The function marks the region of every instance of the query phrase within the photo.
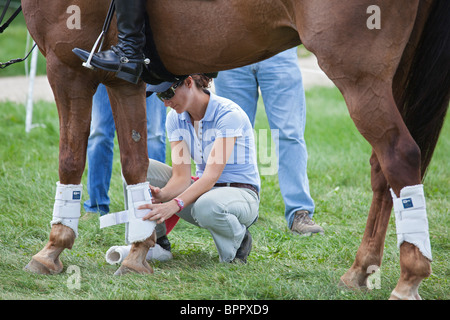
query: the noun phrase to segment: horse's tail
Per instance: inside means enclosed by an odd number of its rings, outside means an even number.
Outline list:
[[[399,76],[394,79],[394,94],[398,107],[411,134],[420,148],[422,157],[421,166],[423,178],[430,162],[447,112],[450,96],[450,0],[435,0],[433,4],[423,30],[413,29],[422,32],[411,62],[402,60],[399,70],[409,64],[406,77]],[[415,30],[411,36],[415,36]]]

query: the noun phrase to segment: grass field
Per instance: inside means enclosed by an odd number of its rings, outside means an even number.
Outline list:
[[[260,218],[251,230],[255,242],[247,265],[221,264],[211,236],[206,230],[194,227],[181,220],[170,236],[174,260],[153,264],[155,273],[149,276],[129,275],[122,277],[112,276],[117,268],[106,263],[104,255],[109,246],[124,244],[124,225],[99,230],[98,216],[82,214],[79,228],[80,234],[72,250],[65,250],[61,256],[65,269],[60,275],[50,276],[30,274],[22,270],[33,255],[39,251],[48,240],[56,181],[58,181],[58,146],[59,128],[56,108],[53,103],[36,103],[33,122],[46,124],[25,134],[25,106],[12,103],[0,103],[0,299],[167,299],[172,300],[195,299],[322,299],[387,299],[399,276],[399,261],[393,216],[387,233],[384,258],[381,268],[381,288],[367,292],[343,290],[337,286],[340,277],[351,266],[363,233],[371,198],[369,167],[370,146],[361,137],[351,121],[340,93],[335,89],[316,88],[307,91],[307,116],[306,137],[309,155],[308,170],[312,195],[316,203],[315,221],[325,228],[325,236],[297,237],[288,231],[283,215],[284,209],[276,175],[262,176]],[[450,299],[449,245],[450,171],[448,159],[450,154],[450,122],[448,118],[425,182],[433,257],[433,274],[423,282],[420,291],[423,299]],[[110,194],[112,200],[111,211],[123,211],[123,198],[118,149],[116,145]],[[71,273],[67,272],[69,266],[78,266],[81,276],[79,289],[71,286]],[[269,129],[261,103],[258,113],[256,129]],[[87,192],[84,186],[83,201],[87,199]],[[82,183],[86,186],[85,174]]]
[[[8,27],[0,35],[0,62],[4,63],[11,60],[25,57],[28,52],[31,48],[32,40],[28,38],[28,47],[27,44],[27,28],[26,30],[23,14],[19,14]],[[31,59],[29,59],[25,62],[21,62],[11,65],[4,69],[0,69],[0,77],[23,75],[25,75],[25,63],[29,64]],[[46,73],[46,64],[45,59],[41,53],[39,53],[36,74],[38,75],[42,75]],[[13,10],[9,10],[5,16],[3,23],[12,15]],[[0,5],[0,14],[4,8]],[[39,50],[36,47],[35,50]]]

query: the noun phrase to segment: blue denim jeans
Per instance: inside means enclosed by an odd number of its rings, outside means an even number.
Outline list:
[[[88,169],[87,178],[87,188],[89,196],[89,200],[85,201],[84,207],[87,212],[97,212],[104,214],[109,212],[110,199],[108,195],[112,171],[115,125],[109,100],[105,86],[101,84],[98,88],[93,98],[91,127],[87,150]],[[165,130],[166,108],[162,102],[153,94],[146,100],[147,106],[147,135],[148,153],[149,157],[164,163],[166,156],[166,137]]]
[[[307,210],[312,218],[316,206],[310,194],[307,172],[307,150],[304,136],[306,113],[305,97],[301,72],[298,64],[297,49],[292,48],[263,61],[235,69],[219,72],[218,76],[214,81],[216,93],[220,96],[228,98],[235,102],[246,112],[254,126],[256,112],[260,89],[267,117],[271,131],[278,130],[280,139],[276,139],[278,154],[278,173],[280,190],[285,204],[285,216],[289,229],[292,224],[295,211],[300,210]]]

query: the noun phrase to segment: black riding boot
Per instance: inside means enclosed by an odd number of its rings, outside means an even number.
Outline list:
[[[145,45],[145,36],[144,29],[146,0],[116,0],[115,3],[117,20],[118,36],[118,45],[112,46],[110,50],[98,52],[93,55],[90,63],[94,67],[113,72],[117,72],[116,76],[132,83],[137,83],[143,70],[144,58],[143,50]],[[88,60],[90,52],[77,48],[72,51],[84,61]]]

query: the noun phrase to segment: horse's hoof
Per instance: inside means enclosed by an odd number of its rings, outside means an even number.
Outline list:
[[[63,269],[62,265],[58,266],[56,269],[52,269],[40,262],[32,258],[30,262],[24,267],[24,270],[32,273],[46,275],[51,275],[60,273]]]
[[[360,291],[365,291],[367,290],[367,286],[366,285],[362,285],[357,281],[356,281],[353,279],[347,279],[347,278],[344,274],[343,277],[342,275],[338,284],[338,287],[344,289],[355,291],[362,290]]]
[[[399,293],[394,289],[391,293],[389,300],[422,300],[422,299],[418,293],[419,292],[411,293],[408,295],[403,295]]]
[[[120,266],[118,270],[113,274],[116,276],[120,276],[130,273],[135,273],[135,271],[129,268],[124,266]]]
[[[355,288],[355,286],[354,285],[350,285],[346,283],[347,282],[343,280],[342,277],[341,278],[338,284],[338,287],[342,289],[350,290],[354,290]]]
[[[148,265],[141,265],[140,267],[132,268],[122,264],[119,268],[114,274],[114,275],[119,276],[124,275],[130,273],[147,274],[151,274],[153,273],[153,269],[147,264]]]

